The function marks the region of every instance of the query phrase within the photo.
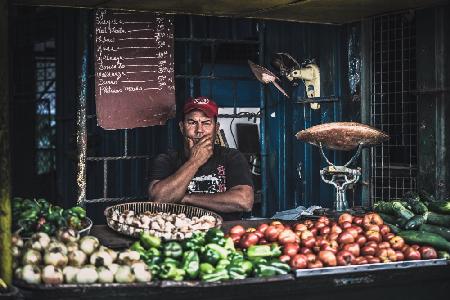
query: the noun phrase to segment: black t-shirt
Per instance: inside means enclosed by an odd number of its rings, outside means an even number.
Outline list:
[[[247,185],[253,187],[253,184],[248,162],[245,158],[238,150],[215,145],[213,155],[204,165],[200,167],[188,186],[187,193],[208,193],[213,194],[219,192],[224,192],[238,185]],[[187,160],[183,152],[169,151],[168,153],[158,155],[151,163],[149,171],[149,182],[156,180],[162,180],[175,173]],[[235,219],[240,218],[238,214],[229,214],[219,213],[226,219]]]

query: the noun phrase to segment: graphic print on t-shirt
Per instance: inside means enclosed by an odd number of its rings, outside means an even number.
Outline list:
[[[195,177],[191,180],[188,186],[188,194],[195,193],[207,193],[212,194],[220,192],[226,192],[226,187],[225,166],[219,165],[216,170],[212,173],[207,175],[203,175]]]

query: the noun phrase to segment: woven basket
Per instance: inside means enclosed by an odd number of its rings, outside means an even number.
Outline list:
[[[214,217],[216,220],[216,226],[214,227],[220,228],[223,222],[223,218],[219,215],[211,211],[196,207],[170,203],[140,202],[134,202],[130,203],[119,204],[105,208],[104,214],[106,217],[108,227],[121,234],[134,237],[138,237],[143,228],[127,224],[121,223],[112,219],[112,215],[115,210],[121,213],[128,210],[132,210],[136,215],[148,211],[155,214],[159,213],[184,214],[189,218],[200,217],[207,215]]]

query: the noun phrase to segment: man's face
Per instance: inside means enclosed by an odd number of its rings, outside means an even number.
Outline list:
[[[209,136],[213,144],[215,140],[216,134],[219,126],[214,119],[209,117],[203,112],[199,110],[194,110],[185,115],[184,121],[179,123],[181,132],[186,140],[191,138],[195,144],[204,136]]]

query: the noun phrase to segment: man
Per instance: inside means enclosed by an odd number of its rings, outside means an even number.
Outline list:
[[[158,155],[153,161],[150,167],[150,173],[149,196],[152,201],[159,202],[179,203],[201,207],[215,211],[222,215],[226,219],[235,219],[244,212],[248,212],[252,209],[254,198],[252,179],[246,159],[238,150],[222,147],[214,144],[219,127],[217,120],[218,108],[215,102],[205,97],[200,97],[193,99],[189,99],[185,104],[183,110],[184,115],[182,120],[178,123],[184,139],[184,149],[183,153],[172,152]]]

